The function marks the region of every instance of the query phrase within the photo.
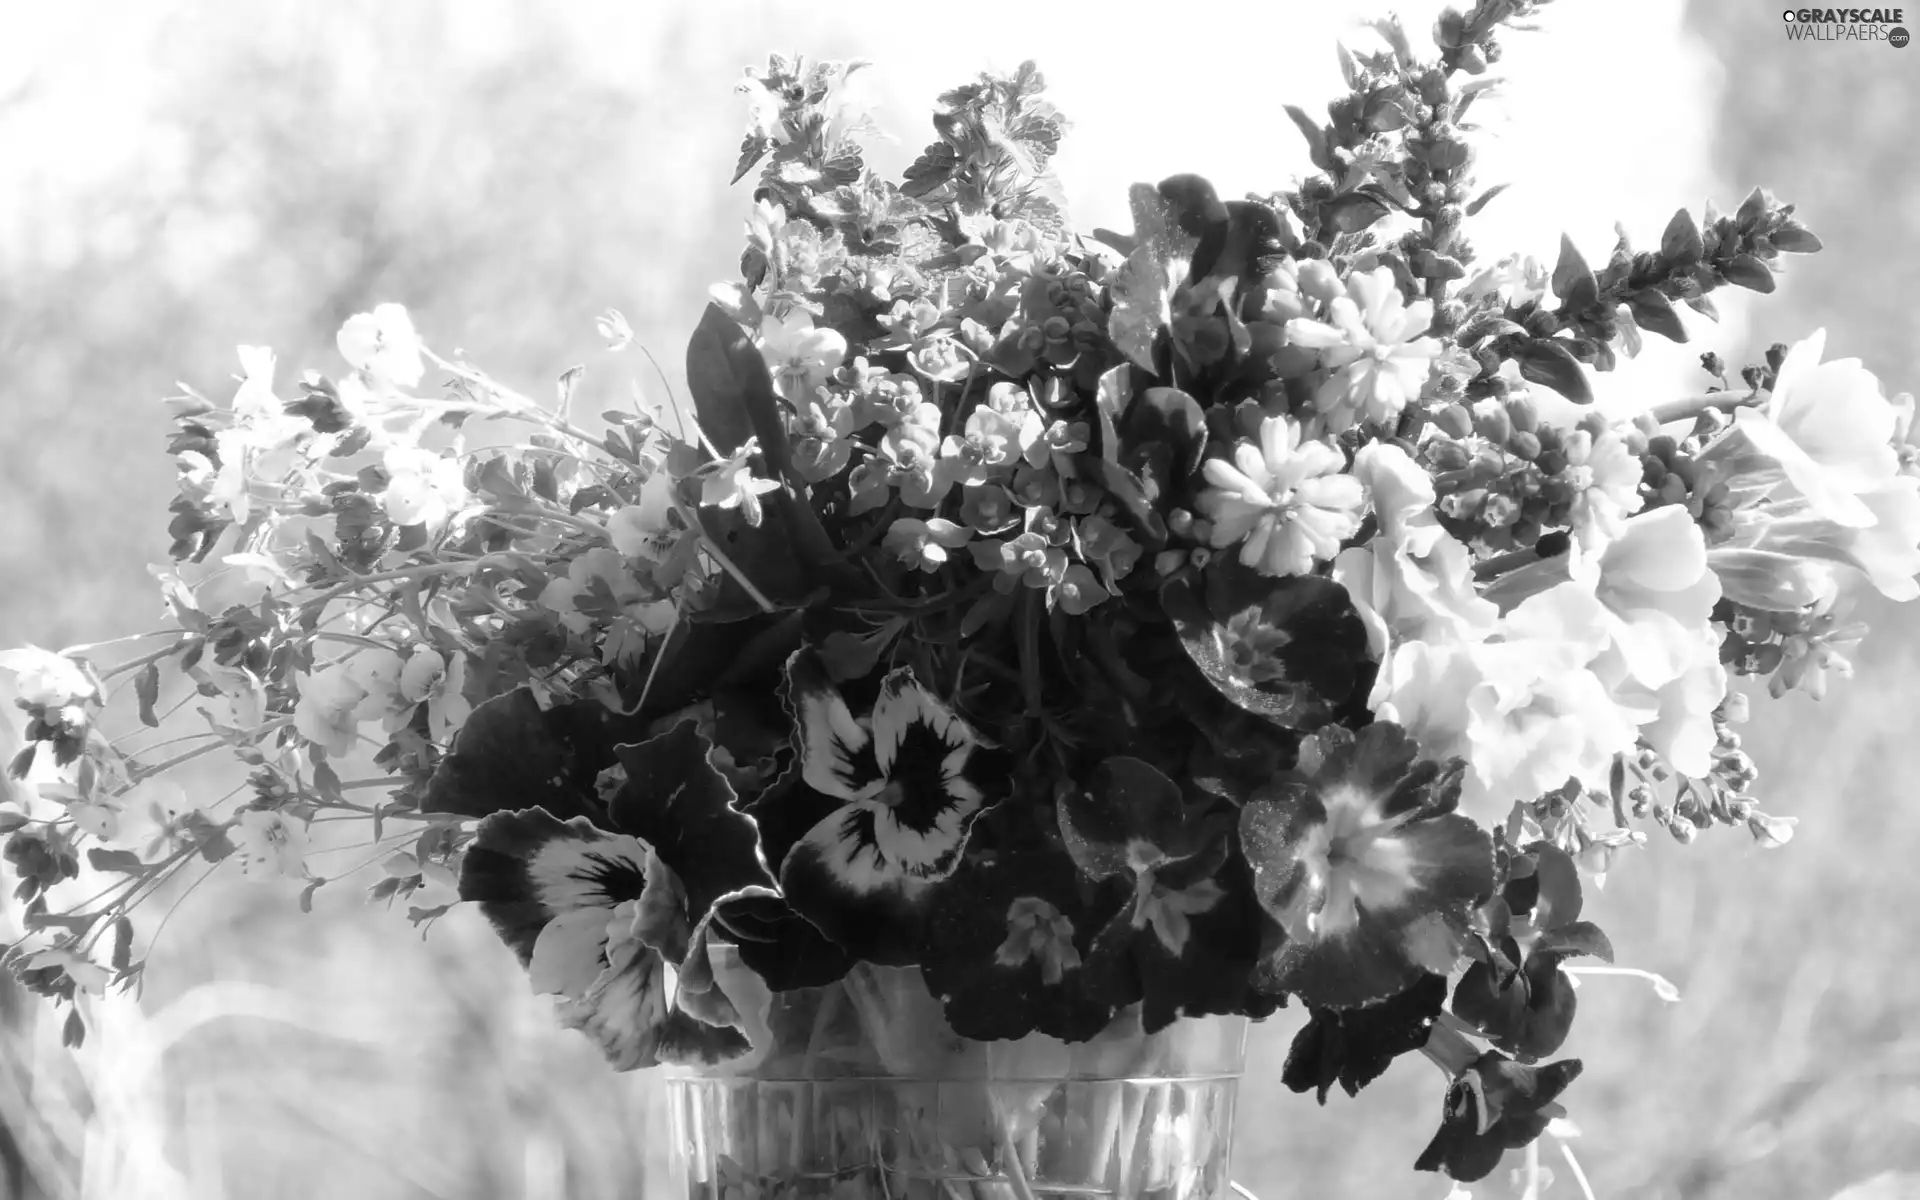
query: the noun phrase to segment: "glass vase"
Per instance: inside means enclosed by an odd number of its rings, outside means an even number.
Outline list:
[[[1136,1009],[1126,1011],[1092,1041],[1071,1044],[1038,1034],[1014,1041],[978,1042],[955,1034],[916,970],[860,965],[840,984],[773,995],[763,1053],[737,1064],[673,1070],[668,1080],[676,1174],[686,1200],[1034,1200],[1063,1197],[1169,1200],[1217,1200],[1227,1196],[1236,1091],[1244,1066],[1247,1021],[1240,1017],[1187,1018],[1148,1036]]]

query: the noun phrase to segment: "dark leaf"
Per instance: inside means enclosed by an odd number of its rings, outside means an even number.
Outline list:
[[[1779,250],[1791,253],[1816,253],[1823,248],[1819,238],[1803,226],[1793,221],[1787,221],[1776,227],[1768,236],[1768,240]]]
[[[1663,260],[1670,266],[1685,266],[1698,262],[1704,252],[1704,247],[1698,226],[1689,210],[1682,208],[1675,213],[1663,233],[1660,252]]]
[[[1331,172],[1339,166],[1329,152],[1326,135],[1323,127],[1298,106],[1286,105],[1285,111],[1306,140],[1312,163],[1321,170]]]
[[[1686,331],[1667,297],[1656,289],[1648,288],[1634,293],[1629,300],[1629,308],[1633,319],[1641,328],[1680,343],[1688,341]]]
[[[1511,186],[1508,182],[1491,187],[1467,204],[1465,210],[1467,215],[1471,216],[1476,215],[1493,199]]]
[[[698,422],[721,455],[730,454],[751,437],[756,437],[771,478],[785,479],[790,461],[782,402],[777,394],[763,356],[739,326],[721,307],[710,302],[687,347],[686,364],[688,388],[693,397]]]
[[[117,974],[122,974],[129,969],[133,932],[133,925],[129,918],[123,915],[115,919],[112,929],[112,946],[109,960],[111,969]]]
[[[148,868],[135,853],[125,850],[111,849],[96,846],[88,848],[87,855],[88,863],[94,870],[138,875],[145,874]]]
[[[1551,338],[1536,338],[1522,347],[1517,359],[1522,377],[1529,381],[1549,387],[1576,403],[1589,404],[1594,401],[1591,388],[1574,354],[1561,341]]]
[[[148,727],[158,727],[159,719],[155,712],[159,690],[159,662],[148,663],[137,675],[135,682],[139,720]]]
[[[1614,960],[1614,951],[1607,936],[1593,922],[1573,921],[1545,932],[1535,946],[1535,953],[1550,953],[1558,955],[1589,955],[1610,963]]]
[[[1563,233],[1558,260],[1551,279],[1554,294],[1559,298],[1564,309],[1574,312],[1583,311],[1597,302],[1598,284],[1592,271],[1569,237]]]
[[[1386,215],[1389,210],[1387,205],[1369,194],[1354,192],[1336,198],[1325,205],[1326,217],[1334,229],[1342,233],[1356,233],[1369,228]]]
[[[1722,268],[1722,272],[1728,282],[1764,294],[1771,294],[1775,289],[1774,276],[1768,265],[1752,254],[1740,254]]]

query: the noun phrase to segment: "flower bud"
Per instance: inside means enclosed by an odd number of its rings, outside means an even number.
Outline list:
[[[1155,557],[1154,566],[1156,573],[1163,577],[1169,576],[1182,568],[1187,560],[1187,552],[1179,549],[1169,549],[1158,553]]]
[[[1297,272],[1299,291],[1321,302],[1328,302],[1346,294],[1345,287],[1332,265],[1323,259],[1314,259],[1300,263]]]
[[[1475,431],[1481,436],[1497,444],[1505,444],[1512,432],[1511,421],[1503,405],[1489,401],[1483,401],[1475,405],[1473,414]]]
[[[1537,435],[1529,431],[1520,431],[1516,430],[1507,440],[1507,447],[1511,453],[1530,461],[1535,460],[1541,454],[1541,444]]]
[[[1518,394],[1509,397],[1505,403],[1505,408],[1514,430],[1531,433],[1535,431],[1538,425],[1538,404],[1530,395]]]
[[[1512,524],[1520,518],[1520,504],[1510,496],[1500,493],[1489,494],[1482,508],[1482,519],[1489,526],[1495,528],[1503,528]]]
[[[1433,414],[1433,422],[1435,426],[1452,438],[1465,438],[1473,433],[1473,418],[1471,412],[1463,404],[1453,403],[1443,407]]]
[[[1454,441],[1436,440],[1430,444],[1427,454],[1428,462],[1433,469],[1444,472],[1462,470],[1472,462],[1472,455],[1464,445]]]
[[[1167,521],[1168,530],[1175,536],[1186,538],[1193,536],[1192,532],[1194,521],[1193,513],[1183,508],[1175,508],[1168,514]]]

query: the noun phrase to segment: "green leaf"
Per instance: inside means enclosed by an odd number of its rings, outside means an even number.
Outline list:
[[[70,1011],[64,1023],[62,1033],[62,1048],[77,1050],[83,1046],[86,1034],[86,1026],[77,1008]]]
[[[1465,210],[1466,214],[1470,216],[1476,215],[1485,208],[1488,203],[1508,188],[1511,183],[1502,183],[1488,189],[1466,205]]]
[[[123,915],[115,919],[112,929],[113,938],[109,965],[116,975],[123,975],[129,970],[133,931],[132,921]]]
[[[1571,311],[1581,311],[1594,305],[1598,298],[1598,282],[1586,261],[1567,235],[1563,233],[1558,260],[1552,276],[1552,288],[1564,308]]]
[[[710,302],[687,347],[686,373],[699,424],[720,454],[730,454],[751,437],[756,437],[772,478],[787,479],[790,462],[783,408],[764,358],[739,325],[717,305]]]
[[[1815,253],[1823,248],[1819,238],[1799,223],[1786,220],[1768,235],[1768,239],[1777,250],[1793,253]]]
[[[750,172],[773,144],[770,138],[756,131],[750,131],[744,138],[734,174],[730,180],[730,186],[736,184]]]
[[[1660,252],[1663,260],[1670,265],[1682,265],[1697,262],[1704,253],[1704,246],[1698,226],[1689,210],[1682,208],[1674,214],[1663,233]]]
[[[1549,387],[1576,403],[1589,404],[1593,402],[1593,394],[1578,361],[1567,347],[1553,338],[1537,338],[1521,349],[1517,359],[1522,378]]]
[[[429,908],[417,906],[410,906],[408,910],[408,919],[416,926],[438,918],[448,912],[453,905],[453,901],[442,905]]]
[[[1307,141],[1312,163],[1323,171],[1334,171],[1336,164],[1329,152],[1325,132],[1322,126],[1316,122],[1300,107],[1288,104],[1284,109]]]
[[[1721,269],[1728,282],[1750,289],[1762,294],[1771,294],[1775,289],[1775,282],[1772,272],[1764,262],[1752,254],[1741,254]]]
[[[88,848],[87,857],[89,864],[94,870],[139,875],[146,874],[149,868],[136,854],[130,851],[95,846]]]
[[[1354,192],[1337,198],[1325,206],[1329,222],[1340,233],[1357,233],[1370,227],[1387,214],[1389,206],[1365,193]]]
[[[323,799],[335,804],[345,804],[340,781],[336,773],[328,763],[321,761],[313,763],[313,780],[315,789]]]
[[[1629,308],[1633,319],[1642,329],[1658,334],[1678,343],[1687,342],[1688,336],[1669,299],[1658,290],[1649,288],[1635,293],[1629,298]]]
[[[148,664],[136,675],[135,684],[139,718],[143,724],[150,728],[158,726],[159,720],[155,712],[159,689],[159,666],[157,661]]]
[[[1564,955],[1590,955],[1609,963],[1614,962],[1614,951],[1609,939],[1594,923],[1585,921],[1572,921],[1557,928],[1544,932],[1534,949],[1535,953],[1547,952]]]
[[[1718,321],[1720,317],[1717,308],[1708,295],[1703,295],[1687,298],[1686,302],[1689,307],[1711,320]]]

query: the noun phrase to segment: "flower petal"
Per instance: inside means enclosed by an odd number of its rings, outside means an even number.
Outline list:
[[[523,966],[530,966],[538,937],[549,922],[561,914],[592,908],[607,914],[622,903],[639,900],[647,887],[648,846],[635,838],[598,829],[582,817],[563,822],[539,807],[520,811],[495,813],[482,821],[462,862],[459,891],[461,900],[475,901],[503,941],[515,951]]]

